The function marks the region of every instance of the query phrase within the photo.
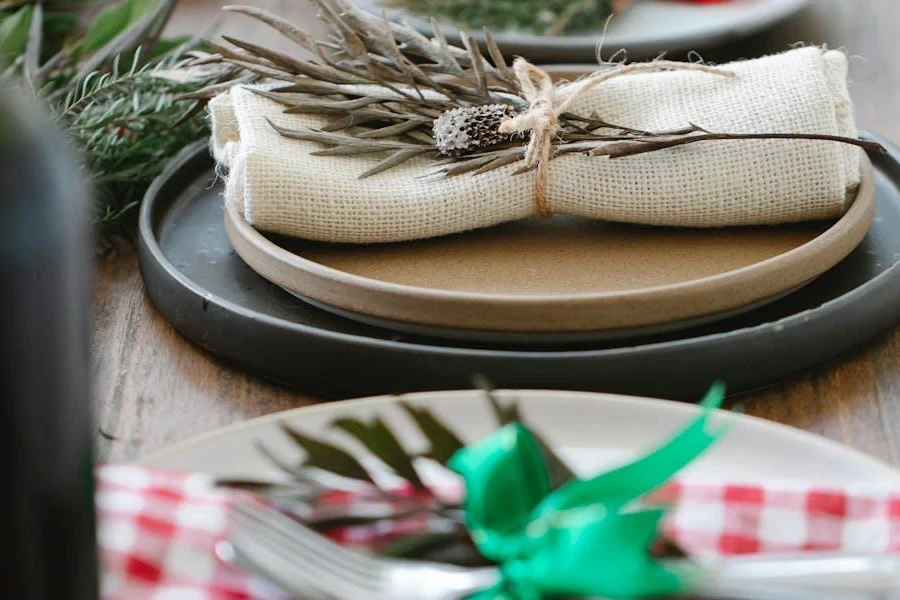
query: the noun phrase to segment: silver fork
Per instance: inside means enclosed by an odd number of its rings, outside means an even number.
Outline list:
[[[382,558],[345,548],[325,538],[272,508],[252,505],[240,505],[233,510],[233,532],[228,545],[219,545],[218,556],[227,562],[235,562],[268,579],[299,598],[347,600],[457,600],[496,583],[500,577],[496,568],[470,569],[443,564]]]
[[[345,548],[323,537],[273,508],[250,504],[234,507],[232,537],[218,546],[217,553],[222,560],[237,564],[277,584],[288,593],[305,600],[458,600],[496,583],[500,573],[494,568],[472,569],[443,564],[383,558]],[[701,577],[702,584],[690,593],[696,597],[741,600],[867,600],[892,597],[900,577],[900,558],[879,556],[804,555],[796,557],[757,557],[732,559]],[[683,561],[671,565],[676,568],[698,568]]]

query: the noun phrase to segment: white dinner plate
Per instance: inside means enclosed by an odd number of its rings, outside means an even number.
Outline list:
[[[524,421],[545,437],[580,475],[592,474],[653,448],[688,422],[700,409],[694,404],[603,394],[554,391],[500,391],[500,398],[518,398]],[[731,421],[731,429],[717,445],[681,475],[695,481],[711,480],[746,483],[797,483],[838,486],[880,484],[900,484],[900,472],[881,461],[807,432],[738,414],[722,412],[714,418],[719,423]],[[410,450],[420,449],[424,441],[396,404],[396,397],[375,398],[331,403],[279,413],[236,424],[165,449],[141,460],[142,465],[209,473],[218,476],[264,479],[278,477],[278,472],[260,453],[255,443],[261,442],[287,459],[299,458],[299,453],[278,426],[282,421],[300,430],[338,440],[350,450],[359,450],[339,434],[328,430],[328,424],[339,416],[369,417],[376,414],[384,416]],[[407,395],[403,399],[429,407],[467,442],[477,441],[496,428],[487,402],[479,391],[449,391]],[[423,474],[425,479],[438,484],[440,478],[448,476],[444,470],[434,467]]]
[[[636,0],[635,4],[617,17],[609,27],[604,43],[604,55],[608,58],[611,53],[624,48],[632,58],[653,56],[663,51],[699,50],[756,33],[793,15],[808,4],[810,0],[732,0],[718,4],[696,4],[674,0]],[[504,53],[524,56],[533,61],[582,61],[594,58],[602,30],[563,36],[544,36],[512,31],[492,32]],[[427,19],[393,9],[387,12],[395,19],[405,15],[412,25],[424,33],[429,33],[431,29]],[[459,42],[458,30],[448,24],[444,29],[445,35],[453,42]],[[362,6],[381,12],[380,0],[359,0]],[[468,32],[480,40],[480,27]]]

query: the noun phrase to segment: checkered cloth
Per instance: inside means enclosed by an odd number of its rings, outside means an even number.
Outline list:
[[[97,503],[99,514],[98,533],[102,559],[102,595],[105,600],[239,600],[287,598],[278,589],[216,560],[215,544],[229,533],[228,507],[243,499],[241,493],[214,489],[212,479],[206,475],[166,472],[130,466],[106,466],[98,471]],[[817,489],[796,486],[720,485],[680,482],[655,494],[651,500],[674,506],[665,525],[665,535],[694,557],[714,559],[719,556],[762,552],[835,551],[878,553],[900,551],[900,490],[867,488]],[[331,533],[341,543],[370,547],[430,525],[421,519],[410,519],[396,526],[345,527]],[[324,499],[324,507],[375,503],[378,499],[337,492]]]

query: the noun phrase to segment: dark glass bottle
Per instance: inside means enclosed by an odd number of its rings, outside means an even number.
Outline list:
[[[0,79],[0,482],[0,597],[21,600],[94,600],[97,596],[97,569],[93,491],[92,425],[89,384],[88,248],[84,215],[87,197],[83,177],[67,145],[37,107],[38,102],[16,91],[13,85]]]

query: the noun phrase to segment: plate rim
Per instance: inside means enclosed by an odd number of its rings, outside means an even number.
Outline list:
[[[874,166],[866,154],[860,149],[862,182],[849,209],[826,230],[811,240],[786,252],[740,268],[683,282],[634,290],[556,295],[528,294],[513,295],[436,289],[395,283],[346,272],[306,258],[278,245],[248,223],[233,204],[226,203],[224,214],[226,233],[235,251],[251,268],[270,282],[319,302],[353,312],[395,321],[465,330],[504,332],[556,332],[611,331],[664,323],[719,313],[770,297],[814,279],[841,261],[861,243],[871,225],[875,210]],[[744,290],[735,295],[734,288]],[[548,312],[556,316],[547,320]]]
[[[606,343],[671,334],[738,316],[776,302],[810,284],[812,280],[784,292],[732,310],[693,318],[654,325],[614,329],[567,332],[516,332],[463,329],[394,321],[351,311],[328,305],[287,290],[286,292],[319,309],[358,323],[417,337],[425,337],[452,342],[487,344],[493,343],[511,346],[525,346],[597,343]]]
[[[458,401],[461,396],[469,397],[482,394],[479,390],[464,390],[425,391],[398,395],[382,395],[322,403],[277,412],[236,422],[165,446],[135,460],[129,464],[152,467],[157,466],[159,462],[211,441],[239,433],[272,425],[281,421],[307,415],[319,416],[330,413],[352,412],[357,409],[384,406],[411,399],[423,403]],[[893,478],[893,483],[900,485],[900,467],[840,442],[806,430],[754,416],[718,408],[714,413],[720,417],[733,418],[765,433],[792,439],[805,445],[842,453],[856,461],[866,462]],[[638,396],[600,392],[539,389],[502,389],[496,391],[505,395],[515,395],[523,402],[530,402],[529,397],[541,396],[545,401],[552,402],[554,397],[562,397],[586,404],[611,403],[621,405],[642,405],[646,407],[661,407],[681,414],[686,420],[702,411],[700,404]]]

